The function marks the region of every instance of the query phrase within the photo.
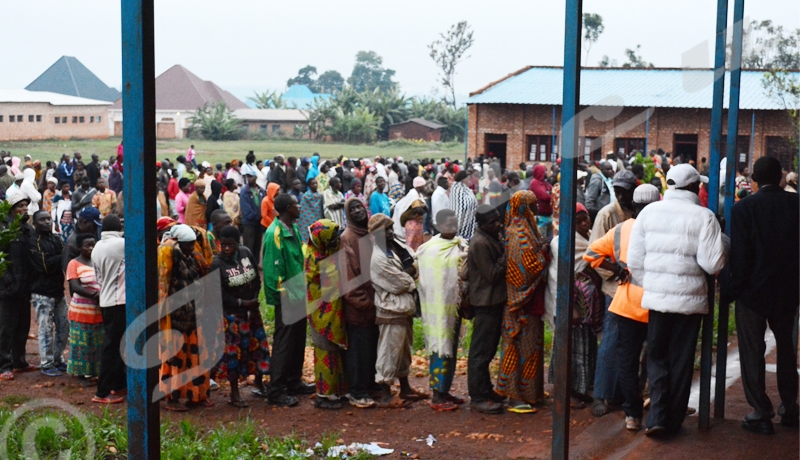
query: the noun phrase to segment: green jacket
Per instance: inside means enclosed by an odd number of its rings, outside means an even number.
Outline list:
[[[304,274],[304,259],[302,247],[302,238],[297,225],[293,224],[291,229],[282,222],[276,218],[265,233],[263,243],[263,269],[265,296],[268,305],[282,305],[281,298],[292,303],[305,302],[306,288]]]

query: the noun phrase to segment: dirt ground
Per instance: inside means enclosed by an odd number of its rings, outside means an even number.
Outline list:
[[[303,399],[298,407],[277,409],[250,395],[250,388],[245,387],[242,393],[251,405],[246,409],[238,409],[227,405],[228,393],[223,383],[223,388],[211,396],[216,406],[178,414],[161,410],[161,419],[176,422],[183,420],[211,429],[222,424],[231,424],[246,417],[256,420],[274,437],[294,433],[311,441],[318,440],[324,433],[339,432],[344,443],[381,441],[396,451],[386,458],[407,458],[415,455],[424,459],[550,458],[552,423],[550,400],[533,415],[512,414],[488,415],[471,412],[466,405],[458,411],[446,413],[433,412],[425,402],[418,402],[406,409],[357,409],[347,406],[339,411],[322,411],[314,408],[312,398]],[[797,429],[789,429],[776,424],[776,436],[766,437],[743,432],[738,423],[749,411],[739,380],[727,390],[726,420],[712,420],[712,429],[704,433],[697,430],[697,417],[687,417],[681,435],[666,442],[646,438],[642,432],[630,433],[623,429],[623,413],[616,412],[599,419],[592,417],[589,409],[573,410],[571,415],[570,458],[601,459],[633,458],[708,459],[800,458]],[[90,402],[96,388],[73,377],[48,378],[38,372],[19,375],[14,382],[0,382],[0,401],[10,395],[22,395],[32,398],[58,398],[85,411],[101,414],[103,408]],[[416,356],[412,371],[412,384],[419,389],[427,389],[427,378],[422,374],[427,362]],[[459,364],[452,392],[465,398],[467,394],[465,364],[462,360]],[[776,374],[767,371],[767,384],[773,401],[777,400]],[[28,340],[29,362],[38,363],[37,340]],[[424,441],[430,433],[438,440],[430,448]],[[307,378],[311,373],[309,349],[306,360]],[[113,411],[125,411],[125,405],[113,406]],[[766,361],[775,364],[775,350]]]

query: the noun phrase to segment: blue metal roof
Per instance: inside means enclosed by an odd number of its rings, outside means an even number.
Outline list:
[[[307,85],[293,85],[280,97],[286,104],[288,108],[302,109],[306,109],[312,106],[315,99],[327,100],[333,96],[329,94],[321,94],[313,93]]]
[[[647,107],[711,108],[714,70],[651,69],[582,69],[580,105]],[[521,71],[475,94],[468,100],[466,104],[507,104],[562,105],[562,68],[534,67]],[[763,71],[742,71],[740,108],[750,110],[780,110],[784,107],[777,101],[768,96],[762,84]],[[724,108],[728,107],[728,93],[730,72],[725,72],[726,86]],[[795,78],[800,76],[799,72],[791,72]]]

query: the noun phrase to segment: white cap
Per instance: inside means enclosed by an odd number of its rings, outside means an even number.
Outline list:
[[[579,180],[586,177],[588,174],[587,172],[582,170],[578,170],[577,173],[577,179]]]
[[[658,189],[651,184],[641,184],[635,188],[633,196],[633,203],[647,204],[659,201],[660,199],[660,193]]]
[[[694,167],[688,164],[680,164],[669,169],[666,179],[667,179],[667,184],[672,187],[679,188],[685,187],[696,182],[708,183],[708,177],[700,175]]]

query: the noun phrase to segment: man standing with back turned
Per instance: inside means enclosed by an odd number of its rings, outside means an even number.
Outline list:
[[[643,290],[642,307],[650,311],[647,341],[647,365],[651,391],[651,403],[646,422],[646,436],[656,436],[678,433],[686,413],[690,393],[697,338],[703,316],[709,312],[707,274],[716,275],[727,262],[727,241],[714,214],[700,205],[698,194],[701,182],[706,183],[709,179],[701,175],[691,166],[686,164],[673,167],[667,175],[668,190],[663,201],[652,203],[640,213],[632,229],[627,256],[628,266],[633,278],[642,282]]]
[[[777,380],[781,404],[778,410],[783,426],[797,427],[799,422],[797,398],[798,390],[796,327],[800,290],[798,283],[800,275],[800,202],[798,195],[781,189],[780,184],[782,174],[780,161],[771,157],[763,157],[755,162],[752,177],[757,186],[757,193],[738,202],[733,208],[731,222],[730,278],[723,288],[723,305],[736,300],[735,312],[738,343],[741,359],[742,381],[747,401],[755,410],[742,421],[742,429],[760,434],[774,434],[772,420],[775,415],[772,404],[765,390],[765,346],[764,336],[767,324],[774,334],[777,348]]]

